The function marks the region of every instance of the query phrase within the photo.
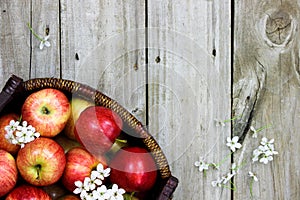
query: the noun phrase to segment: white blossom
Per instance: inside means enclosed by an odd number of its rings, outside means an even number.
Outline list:
[[[95,189],[96,188],[96,184],[94,183],[94,179],[93,181],[90,177],[85,177],[83,184],[84,185],[84,189],[87,191],[91,191]]]
[[[205,160],[204,162],[201,158],[200,161],[196,161],[194,164],[197,168],[198,166],[199,171],[201,172],[205,170],[208,170],[209,164],[205,163]]]
[[[96,189],[98,190],[94,190],[92,193],[94,198],[100,200],[104,200],[109,199],[110,196],[108,192],[107,191],[107,187],[105,185],[101,185],[101,186]]]
[[[21,146],[22,149],[24,147],[26,143],[28,143],[32,141],[36,138],[40,137],[40,133],[36,132],[35,128],[30,125],[28,125],[27,121],[23,121],[22,124],[23,125],[19,125],[20,122],[18,121],[11,120],[9,125],[5,127],[6,132],[5,137],[9,142],[16,145],[17,144]]]
[[[45,47],[43,46],[50,47],[51,46],[50,42],[48,40],[50,36],[51,35],[48,35],[44,37],[41,41],[39,47],[41,50]]]
[[[211,183],[213,187],[221,187],[222,186],[223,178],[220,178],[214,181],[211,182],[213,183]]]
[[[222,177],[222,183],[225,184],[231,180],[235,175],[235,173],[227,173],[227,175]]]
[[[97,166],[96,170],[93,170],[91,173],[91,177],[94,178],[98,178],[102,180],[103,180],[110,175],[110,173],[111,169],[109,168],[104,169],[104,167],[100,162]]]
[[[18,144],[18,142],[15,137],[14,133],[9,131],[9,133],[8,131],[5,135],[5,138],[12,144],[16,144],[14,145]]]
[[[257,135],[258,131],[252,126],[250,126],[250,130],[253,132],[252,136],[253,138],[257,138],[258,134]]]
[[[238,136],[234,136],[232,139],[229,137],[227,137],[227,141],[226,145],[230,148],[232,152],[235,152],[237,148],[238,149],[242,147],[243,146],[239,143],[238,142],[239,138]]]
[[[124,199],[123,195],[125,192],[125,190],[121,188],[120,187],[119,189],[117,184],[113,184],[112,188],[107,190],[108,193],[110,197],[109,200],[122,200]]]
[[[273,157],[272,156],[268,156],[264,155],[260,158],[259,162],[266,164],[270,161],[274,160],[273,159]]]
[[[4,128],[7,133],[12,133],[17,130],[17,126],[18,127],[20,122],[19,121],[11,120],[9,124],[10,125],[5,126],[5,128]]]
[[[83,181],[77,181],[74,183],[76,187],[76,189],[72,192],[75,194],[79,195],[82,200],[123,200],[123,194],[127,191],[123,190],[125,189],[119,188],[117,184],[112,184],[112,188],[108,189],[106,185],[103,185],[103,183],[101,179],[102,178],[108,177],[110,172],[110,168],[103,169],[105,168],[103,166],[100,162],[97,166],[96,170],[93,170],[89,177],[85,177]]]
[[[237,163],[232,163],[231,170],[232,170],[232,174],[234,174],[234,176],[237,172],[238,168],[236,164]]]
[[[274,139],[269,140],[265,137],[263,137],[258,148],[253,151],[253,156],[252,161],[254,162],[258,161],[262,163],[266,164],[271,161],[273,160],[273,156],[278,154],[278,153],[274,148]]]
[[[79,181],[75,181],[74,183],[76,187],[76,189],[72,192],[75,194],[81,194],[84,190],[85,192],[85,189],[83,183],[84,182]]]
[[[214,181],[211,182],[213,183],[211,183],[213,187],[221,187],[227,184],[235,175],[235,173],[228,173],[224,176],[223,176],[220,178]]]
[[[253,180],[257,182],[258,180],[257,176],[252,172],[250,171],[249,170],[248,175],[249,177],[253,179]]]

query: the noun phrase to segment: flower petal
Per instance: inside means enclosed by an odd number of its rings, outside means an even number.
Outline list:
[[[227,137],[227,142],[229,143],[233,142],[232,141],[230,137]]]
[[[41,41],[39,46],[40,50],[42,50],[44,46],[44,42],[42,41]]]
[[[233,144],[234,143],[237,143],[239,139],[239,137],[238,136],[234,136],[232,139]]]
[[[243,146],[239,143],[236,143],[235,146],[235,148],[239,148],[238,149],[242,147]]]
[[[49,41],[45,41],[44,44],[46,47],[50,47],[51,45]]]
[[[82,190],[81,188],[77,188],[72,192],[75,194],[80,194]]]
[[[84,184],[80,181],[76,181],[75,180],[74,185],[78,187],[82,187],[83,185]]]

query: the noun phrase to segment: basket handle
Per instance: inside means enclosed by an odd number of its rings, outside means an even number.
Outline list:
[[[178,185],[178,181],[179,182],[177,178],[171,175],[164,186],[161,193],[160,194],[158,198],[158,200],[168,200],[172,199],[172,197],[173,193]]]
[[[2,111],[7,104],[18,94],[23,90],[23,84],[22,86],[23,81],[22,79],[14,75],[12,75],[6,83],[0,94],[0,112],[2,112]]]

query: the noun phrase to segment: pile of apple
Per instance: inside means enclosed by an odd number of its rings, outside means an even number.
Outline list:
[[[95,105],[91,102],[78,97],[68,97],[62,92],[56,89],[47,88],[35,92],[29,95],[22,104],[19,113],[5,113],[0,117],[0,197],[7,200],[38,199],[80,199],[79,195],[75,195],[73,192],[76,188],[75,181],[83,181],[85,177],[89,177],[92,172],[100,162],[105,167],[111,168],[110,176],[105,181],[106,185],[118,184],[119,188],[123,188],[126,192],[125,196],[130,196],[134,193],[133,199],[137,199],[139,195],[145,194],[153,188],[157,178],[157,168],[154,160],[150,153],[141,145],[137,145],[119,142],[119,138],[124,137],[124,132],[122,131],[123,123],[122,119],[114,112],[110,109]],[[27,143],[22,147],[18,144],[12,144],[7,140],[5,128],[10,124],[11,120],[20,121],[25,121],[32,126],[41,136]]]

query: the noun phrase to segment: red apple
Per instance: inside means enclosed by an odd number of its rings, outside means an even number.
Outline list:
[[[94,103],[87,101],[81,98],[75,97],[70,101],[71,107],[71,113],[67,123],[65,127],[64,132],[68,138],[75,140],[76,140],[76,138],[74,132],[75,123],[79,117],[82,111],[86,109],[87,107],[95,105],[94,104]]]
[[[0,197],[4,196],[14,188],[17,182],[17,176],[18,174],[16,165],[14,157],[8,152],[4,150],[0,149],[0,193]]]
[[[74,183],[76,182],[74,181],[84,181],[85,177],[90,177],[92,170],[96,169],[97,166],[100,162],[106,169],[107,165],[106,160],[103,156],[97,158],[90,153],[85,149],[82,147],[75,147],[67,152],[66,157],[67,161],[64,173],[63,172],[62,181],[63,185],[70,191],[72,192],[74,191],[76,187]]]
[[[66,164],[66,159],[64,151],[62,147],[56,142],[53,139],[40,137],[31,142],[26,144],[25,147],[20,149],[17,156],[17,167],[20,173],[24,180],[33,185],[38,186],[45,186],[50,185],[58,181],[62,175]]]
[[[5,200],[51,200],[51,198],[43,189],[28,185],[21,185],[21,186],[14,188],[9,194],[6,198]]]
[[[101,155],[108,151],[111,147],[117,138],[120,134],[123,123],[121,118],[114,112],[110,109],[104,107],[98,106],[91,106],[86,109],[82,112],[75,125],[75,135],[78,141],[90,152],[95,155]]]
[[[112,183],[116,183],[127,192],[144,192],[150,190],[154,185],[156,181],[157,175],[157,167],[155,162],[152,156],[146,149],[139,147],[125,147],[120,150],[112,159],[109,166],[111,169],[110,179]]]
[[[4,129],[9,124],[11,120],[17,121],[18,119],[18,115],[14,113],[11,113],[4,115],[0,117],[0,149],[1,149],[5,150],[14,155],[15,154],[17,153],[20,148],[20,145],[16,145],[11,143],[5,138],[6,132]]]
[[[27,122],[35,128],[37,132],[39,132],[42,136],[49,137],[53,137],[60,133],[64,128],[70,115],[71,110],[69,101],[65,95],[65,94],[60,91],[56,89],[46,88],[48,89],[43,89],[29,95],[26,99],[22,107],[22,120]]]
[[[67,195],[64,196],[59,198],[58,200],[80,200],[80,198],[78,196],[71,194]]]

